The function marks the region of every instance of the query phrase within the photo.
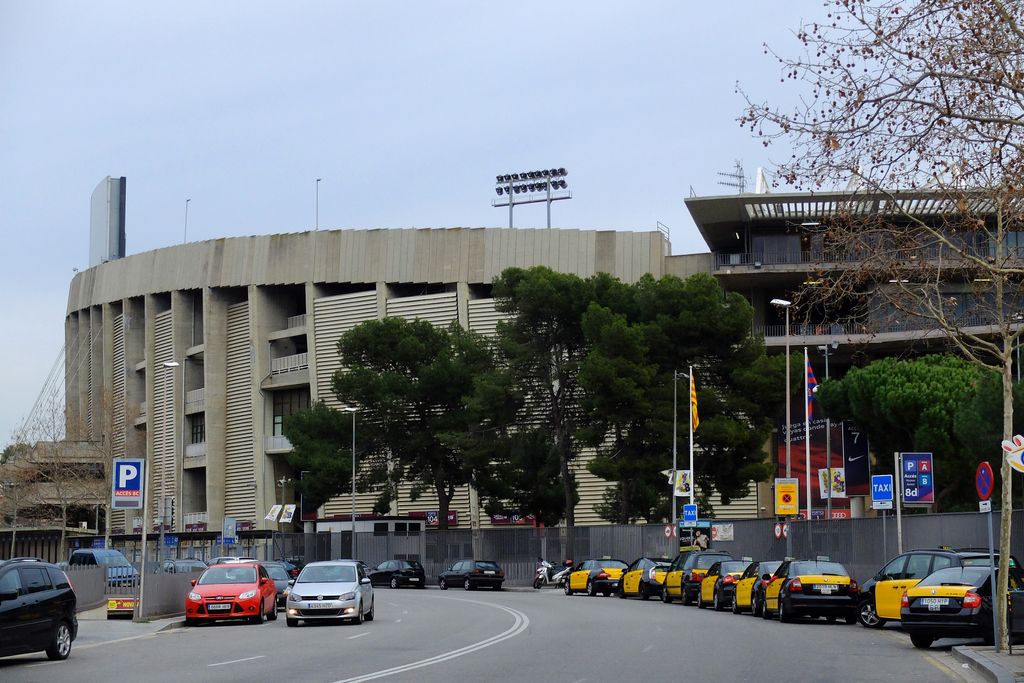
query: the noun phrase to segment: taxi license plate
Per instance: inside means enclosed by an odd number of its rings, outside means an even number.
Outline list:
[[[207,605],[207,609],[211,611],[221,611],[228,610],[232,607],[230,603],[215,603]]]
[[[943,597],[941,598],[927,597],[922,599],[922,604],[927,606],[930,611],[938,611],[942,607],[948,605],[948,598]]]
[[[492,570],[486,570],[485,569],[484,574],[489,575],[493,575],[496,573]]]
[[[418,582],[421,580],[417,577],[413,577],[409,579],[412,582]]]
[[[816,585],[814,588],[823,594],[830,594],[836,591],[838,587],[831,585]]]
[[[333,607],[332,603],[326,602],[312,602],[308,605],[312,609],[328,609]]]

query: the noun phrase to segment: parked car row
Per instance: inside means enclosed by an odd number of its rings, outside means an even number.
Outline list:
[[[591,596],[617,594],[621,598],[637,597],[644,600],[658,596],[665,604],[678,600],[683,604],[752,615],[787,622],[802,617],[824,618],[830,622],[840,619],[874,629],[897,619],[916,647],[927,648],[937,639],[948,637],[980,637],[990,644],[993,640],[991,598],[992,567],[988,553],[972,549],[937,548],[908,551],[890,561],[861,587],[842,564],[828,558],[772,560],[734,559],[729,553],[716,550],[683,552],[671,561],[663,557],[643,556],[628,564],[613,558],[586,559],[573,566],[563,587],[567,596],[583,592]],[[1016,558],[1010,557],[1009,590],[1024,590],[1024,575]]]

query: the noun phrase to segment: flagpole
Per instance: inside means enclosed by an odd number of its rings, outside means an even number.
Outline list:
[[[809,380],[809,367],[808,348],[804,346],[805,376],[805,475],[807,510],[807,520],[810,521],[812,517],[811,479],[810,452],[810,444],[811,440],[810,429],[810,411],[811,398]]]
[[[673,373],[673,434],[672,457],[672,464],[671,477],[669,478],[670,492],[671,521],[673,530],[677,530],[676,491],[676,482],[678,478],[677,468],[677,382],[679,373],[674,368]]]
[[[689,366],[689,374],[690,396],[688,401],[689,405],[689,458],[690,480],[690,488],[689,499],[691,504],[694,504],[695,481],[696,481],[694,467],[694,443],[693,414],[695,386],[692,367],[693,366]]]

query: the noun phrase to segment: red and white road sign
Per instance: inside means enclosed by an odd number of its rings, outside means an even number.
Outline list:
[[[666,539],[670,539],[674,534],[674,529],[672,525],[665,525],[664,530],[664,534]]]
[[[782,538],[783,530],[783,525],[780,523],[776,523],[774,526],[774,536],[777,540]]]
[[[788,522],[787,523],[783,523],[782,528],[782,533],[783,537],[788,538],[789,525]]]

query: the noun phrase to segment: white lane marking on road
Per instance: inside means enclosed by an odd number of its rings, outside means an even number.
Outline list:
[[[367,630],[367,632],[362,633],[348,637],[349,640],[360,638],[371,634]]]
[[[208,665],[208,667],[215,667],[225,665],[232,664],[260,659],[265,657],[264,655],[260,655],[251,657],[233,660],[211,664]]]
[[[494,645],[518,635],[529,627],[530,621],[528,616],[517,610],[500,605],[481,601],[458,598],[443,598],[500,609],[514,616],[514,624],[504,632],[478,642],[425,659],[356,677],[340,680],[334,683],[360,683],[414,670],[460,657]]]
[[[646,653],[652,650],[653,649],[653,645],[649,645],[643,649],[642,652],[642,653]]]

